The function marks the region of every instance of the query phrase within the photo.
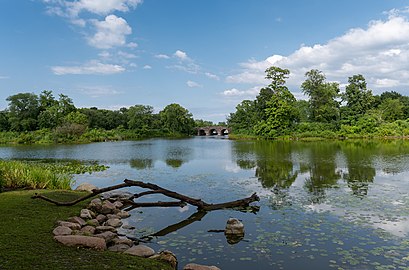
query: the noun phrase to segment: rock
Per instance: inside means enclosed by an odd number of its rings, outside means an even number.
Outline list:
[[[100,213],[103,214],[110,214],[114,213],[115,208],[114,204],[109,201],[107,201],[107,200],[103,202],[102,207]]]
[[[68,227],[63,226],[60,226],[56,227],[53,231],[54,236],[71,235],[72,231],[73,230]]]
[[[127,218],[131,216],[127,211],[122,210],[115,215],[119,216],[121,218]]]
[[[66,236],[55,236],[54,239],[59,242],[66,246],[83,247],[91,248],[101,250],[105,250],[106,248],[106,244],[105,240],[101,238],[95,237],[76,235],[68,235]]]
[[[96,218],[97,221],[101,224],[102,224],[108,219],[107,216],[103,215],[104,214],[99,214]]]
[[[109,219],[120,219],[120,217],[118,215],[114,214],[109,214],[105,216]]]
[[[130,247],[128,245],[122,244],[117,244],[119,245],[114,245],[108,248],[108,250],[116,252],[123,252],[129,249]]]
[[[119,201],[115,201],[114,204],[115,207],[119,209],[119,208],[123,207],[123,203]]]
[[[88,208],[92,210],[92,211],[99,212],[101,211],[102,207],[102,202],[99,198],[95,198],[97,199],[94,199],[89,203]]]
[[[91,210],[87,209],[82,209],[80,213],[80,217],[84,219],[93,219],[95,216],[95,212],[94,214]]]
[[[81,184],[74,190],[79,191],[86,191],[91,193],[95,189],[97,190],[98,188],[94,185],[87,183],[83,183]]]
[[[221,270],[221,269],[215,266],[210,266],[202,265],[191,263],[189,264],[188,264],[182,269],[185,270]]]
[[[138,245],[130,248],[126,251],[123,253],[128,254],[141,257],[149,257],[155,254],[155,251],[151,248],[147,246],[143,245]]]
[[[107,243],[111,242],[113,239],[117,238],[117,235],[115,233],[108,231],[105,232],[97,234],[94,235],[94,237],[100,238],[104,239]]]
[[[84,227],[81,230],[82,233],[86,235],[93,235],[95,233],[96,229],[95,227],[88,225]]]
[[[81,227],[86,225],[86,222],[80,217],[74,216],[76,217],[71,217],[66,221],[74,223],[78,223]]]
[[[96,227],[101,225],[100,224],[97,219],[92,219],[90,220],[89,220],[86,222],[87,224],[88,225]]]
[[[94,229],[96,229],[96,233],[100,233],[108,231],[115,233],[116,233],[117,230],[114,227],[110,226],[98,226]]]
[[[115,244],[113,245],[127,245],[128,247],[132,247],[133,243],[133,241],[129,239],[125,238],[116,238],[111,241]]]
[[[245,232],[244,231],[244,226],[242,222],[235,218],[230,218],[227,222],[225,230],[225,235],[226,239],[229,244],[235,244],[241,241],[244,237]]]
[[[130,199],[133,195],[132,193],[128,192],[121,191],[117,190],[113,191],[107,192],[101,194],[101,199],[104,200],[110,199],[113,200],[126,200]]]
[[[133,230],[136,228],[134,226],[130,225],[123,225],[122,228],[126,230]]]
[[[77,223],[70,222],[64,221],[58,221],[57,224],[58,226],[62,226],[67,227],[73,230],[80,230],[82,226]]]
[[[109,219],[105,222],[105,226],[110,226],[116,228],[122,226],[123,223],[122,222],[120,219],[116,219],[116,218],[114,219]]]
[[[178,262],[176,256],[170,251],[166,250],[164,251],[163,251],[158,254],[152,255],[154,256],[149,257],[150,259],[154,259],[163,261],[169,264],[170,264],[173,269],[177,269],[177,266]]]

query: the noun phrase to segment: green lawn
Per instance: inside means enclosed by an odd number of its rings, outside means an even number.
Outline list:
[[[37,192],[62,200],[70,200],[78,196],[78,193],[70,191],[42,191],[17,191],[0,193],[0,209],[2,209],[0,216],[0,269],[105,269],[139,269],[143,270],[156,269],[171,269],[170,267],[154,260],[140,258],[132,256],[106,251],[98,251],[83,249],[66,247],[56,243],[53,239],[52,231],[57,220],[63,220],[71,216],[77,215],[86,202],[75,206],[67,207],[59,207],[38,199],[34,200],[30,197]]]

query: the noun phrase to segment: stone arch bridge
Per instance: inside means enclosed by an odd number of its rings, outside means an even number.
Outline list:
[[[231,131],[231,129],[224,126],[208,126],[206,127],[200,127],[196,128],[198,137],[199,136],[209,136],[216,135],[221,136],[228,135]]]

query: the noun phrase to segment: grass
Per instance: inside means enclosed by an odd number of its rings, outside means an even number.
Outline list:
[[[36,191],[31,190],[29,191],[17,191],[0,193],[0,208],[2,210],[0,221],[0,269],[58,269],[130,269],[153,270],[161,269],[166,270],[171,269],[170,267],[157,261],[113,252],[66,247],[59,244],[53,240],[52,231],[57,220],[64,220],[71,216],[78,215],[81,208],[85,206],[86,202],[81,204],[69,207],[59,207],[41,200],[34,200],[30,198]],[[51,197],[69,201],[83,194],[71,191],[58,191],[40,190],[41,193]]]

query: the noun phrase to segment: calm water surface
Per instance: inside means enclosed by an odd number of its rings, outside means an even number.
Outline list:
[[[409,142],[403,141],[372,142],[358,141],[336,142],[283,142],[231,141],[219,138],[198,137],[193,139],[175,140],[156,139],[132,142],[113,142],[78,145],[0,147],[0,158],[7,159],[44,158],[95,161],[110,166],[108,170],[90,175],[76,175],[76,185],[86,181],[101,187],[123,182],[125,178],[150,182],[208,202],[222,202],[250,196],[255,191],[261,196],[260,211],[256,214],[227,210],[212,211],[205,216],[196,217],[195,207],[150,209],[136,209],[126,222],[137,229],[126,233],[139,238],[154,233],[161,235],[153,238],[149,245],[156,250],[171,249],[177,256],[181,267],[189,262],[212,265],[225,269],[409,269]],[[244,239],[235,245],[228,244],[224,234],[207,231],[224,229],[226,221],[230,217],[240,218],[245,225],[246,233]],[[192,215],[201,220],[188,224],[183,221]],[[155,201],[167,199],[153,195],[143,200]],[[141,191],[135,188],[128,191],[135,192]]]

